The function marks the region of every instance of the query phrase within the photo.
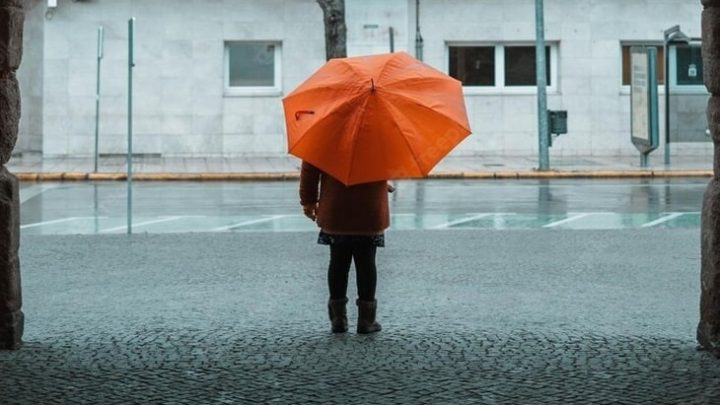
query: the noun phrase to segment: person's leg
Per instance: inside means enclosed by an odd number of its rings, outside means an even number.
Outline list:
[[[347,332],[348,326],[346,308],[347,300],[348,274],[352,259],[352,247],[344,246],[331,245],[330,250],[330,262],[328,270],[328,282],[330,293],[330,298],[328,302],[328,312],[331,323],[331,329],[333,333],[342,333]]]
[[[370,243],[364,242],[355,244],[353,251],[353,257],[355,262],[357,285],[358,295],[361,300],[367,301],[371,301],[375,300],[376,285],[377,283],[376,255],[377,247]]]
[[[376,320],[376,313],[377,303],[375,299],[375,294],[377,279],[377,271],[375,261],[377,246],[364,240],[354,245],[353,256],[355,261],[357,284],[359,297],[356,303],[358,307],[358,315],[357,332],[363,334],[378,332],[382,329],[380,324]]]
[[[346,299],[348,283],[348,275],[352,260],[352,246],[348,246],[330,245],[330,261],[328,271],[328,282],[331,299]]]

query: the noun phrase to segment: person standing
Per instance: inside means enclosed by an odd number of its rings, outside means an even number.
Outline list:
[[[388,192],[393,192],[394,188],[385,180],[349,186],[344,184],[307,162],[302,161],[299,190],[300,200],[305,216],[316,222],[320,229],[317,243],[330,246],[330,257],[327,275],[329,290],[328,312],[333,333],[345,333],[348,329],[346,308],[349,271],[353,260],[355,264],[358,297],[356,303],[358,310],[357,333],[362,334],[375,333],[382,329],[380,324],[376,321],[377,303],[375,296],[377,280],[376,257],[377,247],[384,247],[384,232],[390,225],[389,215]]]

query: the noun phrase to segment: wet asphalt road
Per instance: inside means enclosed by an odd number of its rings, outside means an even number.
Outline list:
[[[448,213],[455,214],[485,212],[560,214],[571,212],[605,212],[628,213],[699,212],[707,179],[664,179],[656,180],[636,179],[626,180],[611,179],[607,180],[519,180],[459,181],[449,180],[397,181],[397,191],[391,195],[391,211],[396,214],[411,213],[419,214]],[[214,215],[218,216],[300,214],[296,182],[253,182],[155,183],[135,182],[133,190],[133,215],[149,217],[165,215]],[[123,182],[89,183],[27,183],[22,185],[21,192],[22,207],[21,224],[27,224],[53,220],[70,216],[124,216],[127,210],[127,187]]]

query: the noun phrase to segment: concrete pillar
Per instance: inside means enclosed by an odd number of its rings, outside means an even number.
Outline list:
[[[19,223],[19,188],[17,180],[5,167],[17,140],[20,111],[20,92],[15,73],[20,64],[22,56],[22,39],[24,19],[23,0],[0,0],[0,350],[12,350],[20,348],[24,322],[21,304],[20,268],[18,254],[20,230]]]
[[[707,118],[715,146],[714,165],[714,176],[706,190],[703,203],[701,233],[701,287],[700,320],[697,330],[697,340],[701,347],[720,358],[720,0],[701,0],[704,7],[702,17],[703,57],[704,81],[711,94],[707,109]]]

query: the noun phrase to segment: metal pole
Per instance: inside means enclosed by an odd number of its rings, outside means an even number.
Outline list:
[[[415,58],[421,61],[423,60],[423,40],[420,31],[420,0],[416,0],[416,29],[415,52]]]
[[[94,197],[94,216],[95,234],[99,234],[100,230],[99,221],[99,203],[98,198],[99,200],[98,191],[98,185],[96,182],[94,185],[93,183]]]
[[[98,173],[99,144],[99,123],[100,101],[101,75],[101,61],[103,57],[104,30],[101,25],[98,29],[97,58],[96,92],[96,103],[95,126],[95,149],[94,168],[94,172]]]
[[[665,84],[664,86],[665,90],[665,131],[664,162],[666,166],[670,165],[670,98],[670,86],[669,57],[670,48],[673,42],[682,41],[686,43],[689,39],[681,30],[679,25],[675,25],[664,31],[664,64],[665,70],[664,74]]]
[[[547,103],[546,86],[546,60],[545,53],[544,28],[543,0],[535,0],[536,16],[536,72],[537,94],[538,116],[539,157],[539,170],[544,171],[549,169],[549,152]]]
[[[129,19],[128,24],[128,33],[129,37],[128,52],[128,140],[127,163],[127,233],[132,235],[132,121],[133,75],[132,71],[134,66],[134,27],[135,17]]]
[[[650,132],[649,137],[650,139],[651,149],[644,153],[644,167],[648,167],[648,159],[649,155],[659,144],[659,120],[657,72],[657,51],[655,47],[650,47],[646,49],[648,65],[647,77],[648,85],[648,90],[647,97],[649,101],[648,104],[648,127]]]
[[[665,99],[665,103],[664,107],[665,115],[664,119],[665,129],[664,156],[664,164],[669,167],[670,163],[670,107],[669,64],[669,40],[667,34],[664,43],[664,77]]]
[[[393,27],[389,27],[389,39],[390,53],[393,53],[394,51],[394,29]]]
[[[664,42],[663,46],[664,56],[664,73],[665,103],[664,107],[665,115],[664,119],[665,129],[664,158],[664,163],[666,166],[670,165],[670,123],[669,110],[670,112],[669,103],[670,98],[669,87],[669,82],[670,78],[669,71],[669,57],[670,43],[674,37],[680,32],[680,25],[675,25],[664,31]]]

